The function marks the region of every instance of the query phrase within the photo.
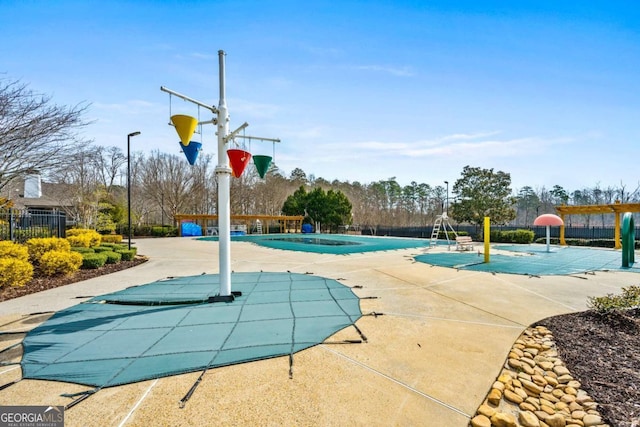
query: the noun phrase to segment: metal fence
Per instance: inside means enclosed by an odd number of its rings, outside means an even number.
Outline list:
[[[614,239],[615,231],[615,227],[573,227],[565,226],[565,238],[586,239]],[[430,238],[433,226],[415,227],[387,227],[379,226],[375,227],[376,235],[383,236],[385,235],[399,237]],[[541,238],[546,236],[546,227],[542,226],[519,227],[509,226],[498,226],[492,225],[490,229],[504,231],[522,229],[532,230],[535,234],[535,238]],[[482,235],[482,227],[473,225],[453,225],[453,230],[467,232],[468,234],[477,238]],[[559,238],[560,227],[550,227],[550,237]],[[636,227],[635,234],[636,240],[640,240],[640,227]],[[370,230],[366,227],[363,227],[362,234],[371,234]]]
[[[19,242],[23,242],[31,238],[38,237],[65,237],[66,223],[66,215],[63,211],[53,210],[15,209],[14,208],[0,210],[0,240],[9,240]]]

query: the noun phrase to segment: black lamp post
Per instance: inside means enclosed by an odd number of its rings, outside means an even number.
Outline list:
[[[448,191],[449,185],[448,181],[444,181],[444,182],[446,185],[446,199],[444,212],[447,213],[448,209]]]
[[[127,193],[128,215],[128,249],[131,249],[132,232],[131,217],[131,192],[130,177],[131,173],[130,156],[130,138],[138,135],[142,132],[137,131],[128,134],[127,137]]]
[[[164,232],[165,223],[164,212],[164,192],[161,192],[161,216],[162,220],[161,220],[163,232]]]

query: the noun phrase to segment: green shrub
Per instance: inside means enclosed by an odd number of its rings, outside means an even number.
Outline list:
[[[91,253],[95,253],[95,252],[94,248],[82,247],[71,247],[71,251],[77,252],[81,254]]]
[[[118,249],[116,252],[121,254],[121,261],[131,261],[135,258],[136,252],[137,252],[135,248],[130,249],[132,250],[124,249]]]
[[[546,244],[546,237],[541,237],[543,238],[536,238],[534,242],[534,243],[541,244]],[[550,244],[555,245],[559,245],[559,238],[550,237]]]
[[[111,248],[111,250],[127,249],[129,245],[125,244],[113,243],[105,243],[103,242],[100,246],[100,247]]]
[[[156,237],[176,237],[178,234],[178,227],[168,226],[163,227],[161,226],[153,226],[149,231],[149,235]]]
[[[71,245],[67,239],[52,237],[50,238],[35,238],[29,239],[26,243],[28,249],[30,261],[35,264],[39,263],[41,257],[47,252],[52,251],[57,251],[70,252]]]
[[[86,269],[96,269],[104,266],[107,260],[107,255],[104,253],[87,253],[82,255],[82,264],[81,268]]]
[[[587,246],[592,247],[615,248],[615,239],[587,239],[569,238],[565,238],[565,241],[568,246]],[[559,245],[559,238],[555,237],[550,237],[550,244]],[[546,237],[538,238],[534,241],[537,243],[546,244]],[[640,249],[640,240],[635,241],[635,249]]]
[[[122,256],[120,253],[109,251],[101,253],[104,254],[107,256],[106,264],[115,264],[121,261]]]
[[[113,249],[112,247],[104,246],[100,245],[102,246],[99,246],[92,248],[96,254],[97,253],[108,252],[113,251]]]
[[[18,287],[24,286],[26,284],[33,278],[33,266],[27,261],[11,257],[0,258],[0,288],[9,286]]]
[[[622,310],[640,306],[640,286],[631,286],[627,288],[622,288],[622,293],[617,295],[611,294],[607,294],[606,296],[598,297],[589,297],[587,304],[589,308],[594,310],[599,313],[604,314],[616,310]]]
[[[492,230],[490,233],[490,239],[492,243],[508,243],[529,244],[533,242],[535,235],[534,231],[528,230],[519,229],[517,230],[509,230],[505,231],[497,230]]]
[[[60,251],[52,250],[54,251],[49,251],[42,255],[40,259],[39,268],[43,275],[47,276],[60,275],[67,275],[73,273],[78,270],[82,263],[83,258],[82,255],[76,252],[68,251]]]
[[[446,235],[444,231],[445,230],[440,230],[438,234],[438,239],[446,239]],[[465,231],[459,231],[455,233],[459,236],[465,236],[469,235],[469,233]],[[448,230],[449,241],[450,240],[455,240],[455,234]]]
[[[18,259],[24,261],[28,261],[29,257],[28,249],[26,246],[9,241],[0,241],[0,258],[13,258]]]

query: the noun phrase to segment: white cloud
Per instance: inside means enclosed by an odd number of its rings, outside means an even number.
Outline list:
[[[533,137],[511,138],[498,139],[494,136],[500,132],[495,131],[472,134],[456,134],[448,135],[432,140],[426,140],[406,142],[396,141],[365,141],[353,143],[344,143],[340,142],[327,144],[323,144],[323,149],[328,151],[341,149],[344,154],[344,147],[350,147],[350,151],[357,151],[356,157],[395,158],[450,158],[451,156],[478,159],[513,157],[523,156],[549,152],[550,147],[571,143],[577,140],[573,137],[563,137],[551,138]]]
[[[496,135],[502,133],[499,131],[490,131],[488,132],[480,132],[472,134],[466,134],[462,133],[449,135],[442,138],[442,140],[463,140],[476,139]]]

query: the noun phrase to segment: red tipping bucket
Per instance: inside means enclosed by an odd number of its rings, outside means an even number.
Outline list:
[[[249,163],[251,158],[251,154],[246,151],[238,149],[228,149],[227,152],[229,158],[230,164],[232,171],[234,177],[239,178],[242,174]]]

